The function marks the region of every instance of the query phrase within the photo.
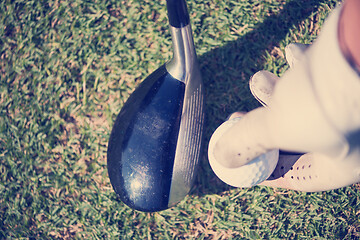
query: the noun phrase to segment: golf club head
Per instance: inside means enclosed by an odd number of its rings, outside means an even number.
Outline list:
[[[116,119],[110,136],[107,155],[108,159],[108,171],[111,183],[115,191],[124,203],[134,209],[147,212],[151,212],[163,210],[182,200],[190,191],[196,172],[196,168],[200,157],[204,118],[204,90],[198,65],[185,3],[181,1],[167,0],[170,26],[173,41],[174,55],[172,60],[159,68],[145,79],[131,95],[124,105]]]

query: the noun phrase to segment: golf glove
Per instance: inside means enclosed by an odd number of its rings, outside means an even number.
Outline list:
[[[360,79],[359,74],[351,65],[341,51],[338,41],[338,22],[342,7],[336,8],[326,22],[318,39],[309,47],[304,45],[292,44],[287,47],[286,54],[290,69],[279,79],[269,72],[261,71],[255,74],[250,81],[250,88],[253,94],[264,106],[251,111],[232,123],[220,126],[222,135],[216,134],[216,138],[210,139],[209,154],[209,161],[215,173],[221,178],[221,172],[231,169],[239,169],[262,156],[270,162],[277,163],[275,170],[263,184],[278,187],[282,187],[304,191],[319,191],[333,189],[349,185],[360,181]],[[295,152],[302,152],[307,154],[282,154],[278,157],[268,153],[278,149]],[[235,183],[231,181],[231,185],[242,187]],[[227,179],[232,179],[228,174]]]

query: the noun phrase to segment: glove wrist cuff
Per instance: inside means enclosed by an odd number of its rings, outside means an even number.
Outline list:
[[[314,91],[321,107],[327,117],[342,134],[350,132],[360,127],[360,103],[359,99],[360,85],[359,75],[346,54],[342,51],[339,36],[339,28],[342,10],[342,6],[334,10],[328,18],[323,27],[320,35],[313,45],[306,54],[306,59],[308,63],[311,80],[314,87]],[[349,116],[349,112],[354,112],[354,116]]]

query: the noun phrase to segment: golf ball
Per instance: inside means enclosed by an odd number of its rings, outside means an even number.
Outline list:
[[[252,161],[240,167],[226,167],[214,157],[214,151],[216,151],[215,145],[218,140],[223,134],[226,131],[241,118],[235,118],[225,122],[219,127],[217,129],[212,136],[209,143],[208,153],[209,161],[211,167],[215,174],[224,182],[229,185],[236,187],[251,187],[256,185],[266,180],[271,175],[275,168],[277,164],[279,156],[279,150],[277,149],[271,150],[257,157]]]

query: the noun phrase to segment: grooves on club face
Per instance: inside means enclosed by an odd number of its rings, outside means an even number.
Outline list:
[[[137,210],[151,212],[163,210],[173,205],[184,198],[190,190],[196,173],[196,168],[200,157],[204,118],[203,104],[204,106],[203,86],[198,65],[186,8],[185,1],[167,0],[169,13],[176,15],[169,18],[173,43],[174,55],[172,60],[158,69],[145,79],[131,95],[117,117],[110,137],[108,149],[108,171],[111,183],[115,191],[124,203]]]

